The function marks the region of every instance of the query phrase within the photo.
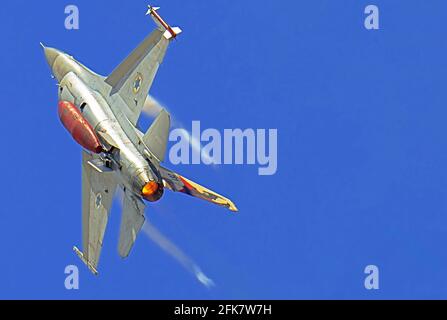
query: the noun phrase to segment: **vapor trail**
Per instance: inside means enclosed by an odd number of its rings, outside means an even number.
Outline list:
[[[163,108],[163,107],[156,99],[149,95],[148,96],[143,106],[143,107],[142,111],[146,114],[151,117],[156,117],[158,114]]]
[[[212,162],[209,154],[203,151],[203,147],[200,141],[188,131],[182,123],[176,120],[173,114],[169,110],[153,97],[149,95],[144,104],[142,111],[147,115],[151,117],[156,117],[162,109],[166,109],[171,115],[172,125],[177,128],[181,129],[181,133],[184,139],[187,139],[193,150],[195,152],[200,154],[202,159],[206,159],[208,163]]]
[[[156,227],[151,224],[146,220],[142,228],[143,232],[163,250],[180,263],[184,268],[195,276],[198,281],[208,288],[214,286],[213,280],[209,278],[203,273],[198,265],[179,248],[171,241],[159,231]]]

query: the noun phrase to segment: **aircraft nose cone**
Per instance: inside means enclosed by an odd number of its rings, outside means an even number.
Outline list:
[[[55,61],[59,54],[58,50],[57,50],[53,48],[49,48],[42,45],[46,59],[50,67],[51,68],[52,68]]]

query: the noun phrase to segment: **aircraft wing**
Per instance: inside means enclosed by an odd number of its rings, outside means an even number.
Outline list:
[[[134,126],[137,122],[151,86],[159,67],[163,60],[169,43],[174,37],[168,32],[173,32],[174,36],[182,31],[177,28],[171,28],[163,21],[162,25],[159,21],[151,12],[152,17],[158,25],[158,29],[154,30],[109,76],[105,81],[112,87],[110,95],[118,94],[125,101],[130,111],[125,113]]]
[[[159,170],[164,182],[166,188],[176,192],[181,192],[213,203],[222,206],[226,207],[232,211],[239,211],[235,205],[231,200],[208,189],[178,174],[168,169],[164,168],[160,166]]]
[[[111,207],[117,184],[115,181],[113,171],[107,172],[102,172],[92,164],[97,157],[83,151],[82,166],[82,233],[83,252],[74,246],[74,250],[82,260],[94,274],[98,274],[97,268],[102,247],[104,235]]]

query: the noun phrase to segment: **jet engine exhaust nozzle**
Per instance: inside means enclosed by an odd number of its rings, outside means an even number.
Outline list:
[[[149,181],[143,188],[141,193],[142,193],[143,198],[147,200],[148,201],[153,202],[157,201],[162,197],[164,190],[163,185],[158,183],[154,181]]]

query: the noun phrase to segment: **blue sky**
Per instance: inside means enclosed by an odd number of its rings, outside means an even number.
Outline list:
[[[195,260],[217,285],[209,290],[142,234],[128,259],[122,262],[116,251],[121,209],[115,202],[102,250],[99,278],[91,275],[72,251],[72,245],[81,245],[81,151],[61,125],[57,116],[57,92],[38,41],[67,52],[100,74],[106,75],[154,28],[151,20],[144,16],[146,1],[75,1],[80,11],[80,30],[68,32],[64,27],[64,3],[9,1],[2,3],[0,25],[2,32],[1,86],[2,90],[2,168],[0,234],[2,252],[0,298],[215,299],[219,298],[308,299],[447,298],[447,171],[446,46],[445,1],[373,1],[380,8],[380,31],[368,31],[363,27],[364,9],[370,1],[204,1],[159,1],[160,12],[171,24],[181,26],[184,32],[171,46],[151,91],[187,128],[196,119],[205,128],[278,128],[278,172],[272,176],[258,176],[256,166],[242,165],[182,165],[169,167],[232,198],[241,211],[236,215],[216,206],[178,194],[167,193],[160,202],[149,206],[146,215],[151,222]],[[78,264],[80,272],[80,290],[70,292],[64,288],[65,265]],[[363,269],[372,263],[380,269],[380,290],[365,291]]]

